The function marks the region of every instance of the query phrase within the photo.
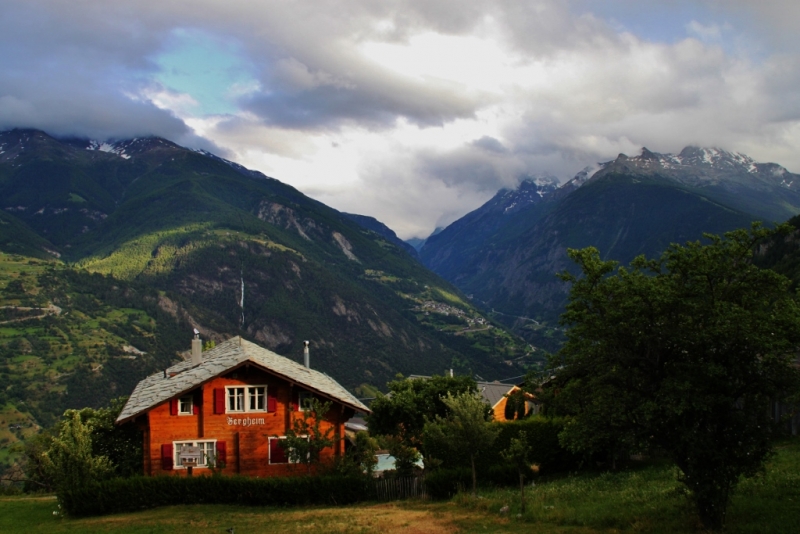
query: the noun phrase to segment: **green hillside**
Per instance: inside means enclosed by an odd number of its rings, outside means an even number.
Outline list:
[[[7,467],[19,451],[14,452],[14,444],[42,427],[50,426],[66,408],[105,405],[111,398],[128,394],[142,375],[170,365],[179,350],[185,350],[187,324],[162,307],[163,294],[145,284],[124,282],[101,275],[70,269],[60,262],[45,261],[0,253],[0,407],[0,469]]]

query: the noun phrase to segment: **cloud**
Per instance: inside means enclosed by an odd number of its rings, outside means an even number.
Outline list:
[[[331,0],[270,2],[198,0],[143,0],[139,2],[5,0],[0,21],[0,128],[28,126],[58,134],[106,138],[156,134],[190,146],[207,148],[291,184],[338,209],[375,216],[404,236],[421,235],[477,207],[501,187],[511,187],[524,176],[550,172],[565,180],[585,166],[645,147],[661,152],[674,152],[689,144],[721,146],[800,171],[800,95],[800,52],[796,49],[794,21],[800,17],[800,4],[776,0],[657,0],[645,3],[635,0],[543,0],[527,2],[512,0]],[[240,74],[229,77],[201,60],[181,74],[180,83],[164,69],[181,67],[174,36],[190,35],[197,40],[194,51],[219,48],[218,65],[236,65]]]

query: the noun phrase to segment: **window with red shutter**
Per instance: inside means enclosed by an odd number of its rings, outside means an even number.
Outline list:
[[[277,400],[275,396],[269,393],[269,391],[268,390],[267,399],[267,412],[276,412],[277,408]]]
[[[178,413],[178,399],[172,399],[170,402],[170,415],[174,416],[179,414]]]
[[[288,463],[288,459],[285,451],[280,445],[280,439],[271,437],[269,440],[269,463],[272,464]]]
[[[170,444],[161,444],[161,461],[163,470],[172,470],[174,462],[173,451],[173,446],[170,442]]]

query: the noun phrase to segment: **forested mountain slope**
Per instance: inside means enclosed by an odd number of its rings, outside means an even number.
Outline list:
[[[644,149],[638,157],[622,156],[595,169],[582,171],[571,181],[557,188],[524,181],[516,191],[502,190],[489,202],[428,239],[420,252],[423,262],[494,313],[497,318],[532,340],[541,340],[541,323],[555,324],[566,300],[568,287],[556,277],[556,273],[573,267],[566,254],[567,248],[597,247],[605,258],[628,262],[638,254],[657,255],[670,243],[701,239],[703,232],[720,233],[749,225],[754,220],[779,223],[800,211],[800,177],[775,164],[761,164],[744,155],[715,149],[688,147],[678,155],[658,154]]]

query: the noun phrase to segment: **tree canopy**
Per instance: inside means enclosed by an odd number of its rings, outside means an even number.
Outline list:
[[[441,400],[448,409],[448,414],[444,417],[438,415],[430,419],[426,419],[423,430],[423,438],[427,444],[426,449],[434,448],[448,451],[456,455],[463,455],[469,457],[472,473],[472,493],[476,494],[477,488],[476,459],[480,453],[486,451],[493,444],[499,433],[499,428],[491,424],[491,411],[487,403],[478,392],[467,391],[454,395],[448,392]]]
[[[370,432],[374,435],[389,435],[398,437],[404,445],[419,449],[426,417],[445,416],[449,409],[443,400],[448,393],[456,394],[466,392],[477,392],[477,386],[474,380],[468,376],[449,377],[443,376],[434,376],[427,378],[416,378],[400,379],[387,383],[391,393],[385,396],[378,397],[371,405],[372,414],[368,418]]]
[[[571,258],[579,265],[582,275],[562,274],[562,278],[572,283],[569,302],[561,322],[568,327],[566,344],[556,356],[557,378],[548,384],[559,411],[575,415],[560,437],[571,450],[609,450],[615,453],[656,448],[669,456],[680,470],[704,525],[715,530],[722,527],[729,498],[741,476],[755,475],[769,455],[777,425],[770,413],[771,402],[798,389],[798,370],[792,365],[800,339],[800,310],[789,289],[789,280],[772,271],[758,268],[751,261],[754,248],[777,232],[754,224],[753,229],[730,232],[723,237],[707,235],[708,243],[672,244],[658,259],[635,258],[628,269],[602,259],[597,249],[568,250]]]
[[[290,462],[300,464],[305,464],[308,472],[310,473],[312,464],[318,464],[323,450],[335,444],[333,427],[323,428],[322,423],[325,417],[329,412],[333,403],[329,401],[322,401],[315,397],[306,400],[302,416],[293,420],[292,427],[285,432],[285,438],[278,441],[279,446],[283,448]]]

